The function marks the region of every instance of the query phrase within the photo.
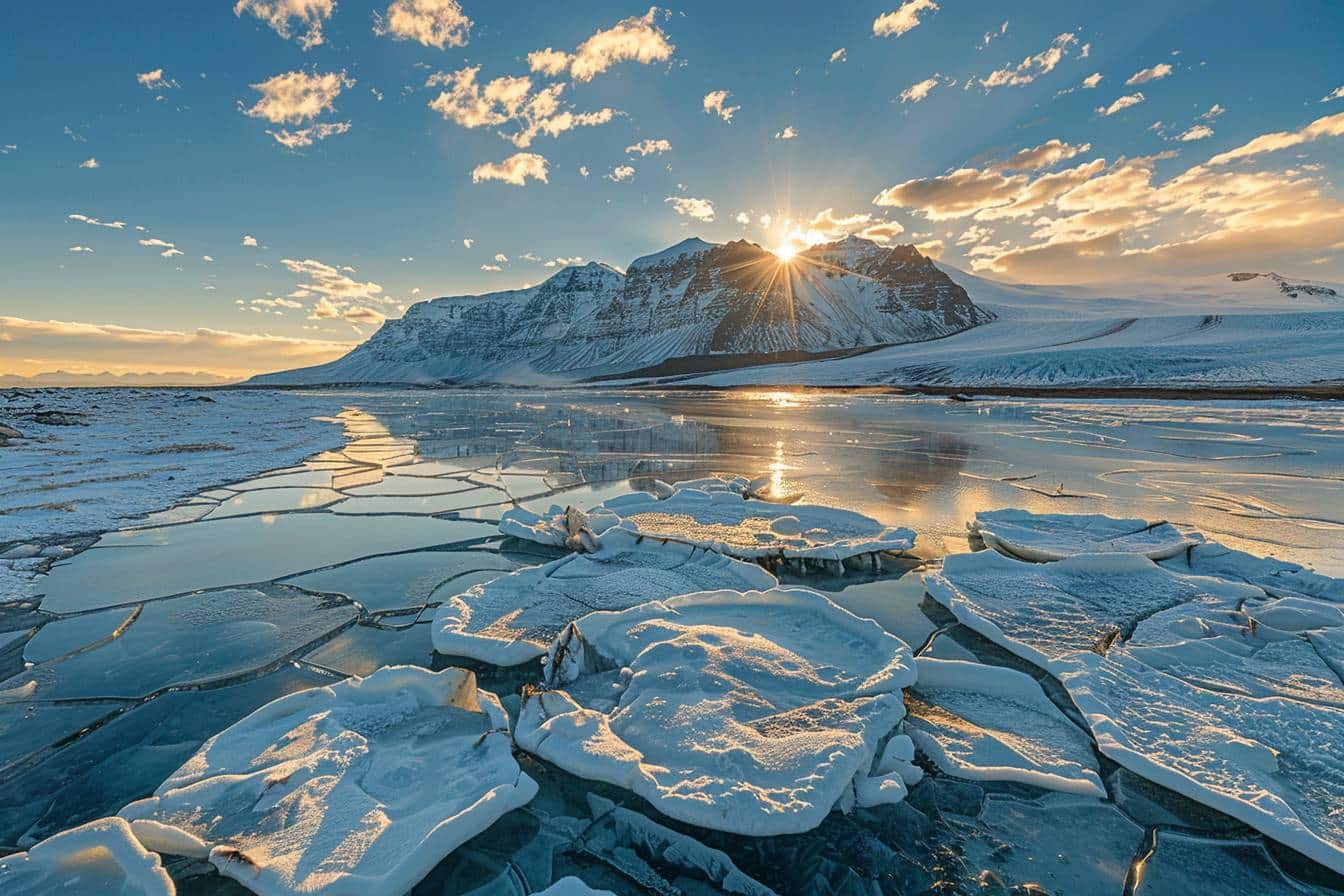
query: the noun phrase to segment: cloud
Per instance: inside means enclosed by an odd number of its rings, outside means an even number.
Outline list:
[[[354,270],[348,267],[338,267],[313,259],[282,259],[283,267],[302,278],[297,288],[311,294],[342,300],[370,300],[383,302],[383,287],[375,282],[360,282],[349,276]]]
[[[472,21],[465,15],[458,0],[394,0],[383,14],[374,13],[374,34],[391,37],[395,40],[412,40],[424,46],[442,50],[448,47],[461,47],[467,44]]]
[[[689,197],[666,197],[665,202],[671,204],[676,213],[706,223],[713,222],[715,218],[715,211],[711,200]]]
[[[632,61],[646,64],[669,60],[676,48],[657,24],[659,8],[651,7],[645,15],[626,18],[610,28],[596,31],[580,45],[572,54],[550,48],[530,53],[528,59],[531,70],[550,76],[556,76],[567,71],[575,81],[585,82],[623,62]]]
[[[1071,47],[1077,44],[1076,34],[1071,33],[1062,33],[1055,38],[1047,49],[1037,54],[1028,56],[1015,66],[1011,64],[995,71],[979,81],[986,90],[1004,86],[1019,86],[1031,83],[1039,77],[1052,71],[1068,54]]]
[[[740,110],[740,106],[731,106],[726,104],[731,92],[724,90],[715,90],[705,95],[702,102],[703,108],[706,113],[718,115],[722,120],[730,122],[736,112]]]
[[[928,257],[935,260],[939,259],[944,254],[945,248],[945,243],[941,240],[936,239],[925,242],[915,244],[917,249],[923,254]]]
[[[671,151],[672,147],[670,141],[663,139],[647,139],[626,147],[624,151],[628,154],[636,154],[642,157]]]
[[[497,253],[494,257],[494,261],[501,264],[509,262],[507,256],[502,253]]]
[[[931,178],[909,180],[883,190],[872,200],[875,205],[909,207],[921,210],[933,221],[967,216],[985,208],[1010,203],[1029,182],[1025,175],[1007,176],[997,171],[962,168],[949,174]]]
[[[872,25],[872,33],[877,37],[900,36],[908,32],[920,24],[920,15],[926,11],[937,11],[939,7],[935,0],[907,0],[896,10],[882,14],[875,19]]]
[[[587,166],[579,166],[578,171],[581,176],[585,178],[589,177],[590,171]]]
[[[568,257],[558,257],[552,260],[545,262],[544,267],[549,268],[564,267],[582,264],[584,259],[580,256]]]
[[[1057,139],[1052,139],[1035,147],[1024,149],[991,166],[1001,171],[1031,171],[1053,166],[1059,162],[1069,160],[1080,154],[1088,152],[1091,148],[1091,144],[1072,145]]]
[[[335,122],[331,123],[316,123],[309,127],[293,130],[280,129],[275,131],[267,130],[266,133],[270,135],[279,143],[289,149],[295,149],[309,146],[330,136],[343,134],[349,131],[352,126],[350,122]]]
[[[1209,160],[1209,164],[1217,165],[1311,142],[1324,137],[1332,137],[1344,135],[1344,113],[1338,113],[1333,115],[1319,118],[1304,127],[1294,131],[1283,131],[1264,134],[1235,149],[1216,155]]]
[[[243,113],[250,117],[261,118],[273,124],[298,124],[334,109],[334,101],[343,89],[356,84],[344,73],[308,74],[301,71],[292,71],[250,86],[262,94],[261,100]]]
[[[74,253],[92,253],[95,251],[90,247],[79,245],[76,245],[69,247],[68,251]]]
[[[636,174],[636,170],[633,166],[624,165],[615,167],[607,177],[614,182],[622,182],[631,179]]]
[[[1214,135],[1213,129],[1206,125],[1201,124],[1191,127],[1177,137],[1178,141],[1189,142],[1205,139]]]
[[[1105,117],[1109,117],[1125,109],[1139,104],[1145,101],[1145,95],[1141,92],[1136,92],[1133,94],[1121,96],[1108,106],[1101,106],[1097,107],[1096,112]]]
[[[207,263],[211,263],[215,260],[212,256],[208,255],[202,255],[202,261]]]
[[[443,86],[447,88],[429,103],[430,108],[440,113],[444,118],[468,129],[517,123],[518,129],[510,134],[501,132],[501,136],[520,148],[527,148],[538,135],[556,136],[577,127],[609,123],[617,113],[609,107],[590,112],[576,113],[563,105],[561,98],[567,85],[561,83],[549,85],[533,93],[531,78],[510,76],[495,78],[483,86],[476,82],[480,67],[474,66],[451,73],[435,73],[427,79],[426,86]]]
[[[6,155],[18,150],[18,146],[15,144],[5,144],[0,146],[0,155]]]
[[[104,222],[98,219],[82,214],[76,213],[67,215],[67,220],[71,221],[120,230],[125,228],[125,222],[121,221],[116,221]]]
[[[90,158],[80,163],[78,167],[81,169],[96,169],[100,167],[99,161],[94,157],[90,157]]]
[[[930,92],[940,84],[939,79],[941,75],[934,76],[915,83],[901,92],[899,96],[902,103],[919,103],[928,96]]]
[[[985,32],[978,48],[981,49],[988,46],[993,40],[1006,34],[1009,22],[1006,19],[997,30],[993,31]]]
[[[530,177],[544,183],[548,182],[548,161],[540,154],[519,152],[498,163],[486,163],[476,166],[471,173],[473,183],[495,180],[522,187]]]
[[[734,219],[739,224],[745,226],[749,225],[751,220],[750,215],[746,212],[738,212]]]
[[[1169,63],[1160,63],[1151,67],[1140,70],[1125,81],[1126,86],[1139,85],[1162,79],[1172,74],[1173,68]]]
[[[1086,89],[1095,89],[1103,79],[1103,75],[1099,73],[1094,73],[1083,79],[1082,86]]]
[[[136,79],[139,84],[152,91],[159,91],[176,88],[180,85],[174,80],[165,77],[162,67],[151,71],[137,74]]]
[[[471,249],[474,244],[474,240],[470,238],[465,238],[462,240],[463,246],[467,249]]]
[[[306,29],[297,39],[301,49],[308,50],[323,43],[323,23],[332,17],[336,4],[335,0],[237,0],[234,9],[235,16],[240,16],[246,11],[266,24],[282,38],[287,39],[292,37],[291,20],[295,20]]]
[[[244,235],[240,244],[245,247],[258,247],[258,241],[253,235]]]
[[[859,232],[859,236],[885,246],[890,245],[894,242],[896,237],[903,233],[905,229],[900,223],[892,221],[881,221],[868,226]]]
[[[841,47],[832,53],[828,60],[829,64],[835,64],[847,62],[847,53],[845,48]]]
[[[479,270],[486,272],[502,272],[503,268],[495,264],[482,264]]]
[[[1324,96],[1317,102],[1328,102],[1337,99],[1344,98],[1344,86],[1339,86]]]
[[[184,254],[175,245],[175,244],[158,238],[139,239],[139,245],[152,248],[160,248],[164,250],[159,254],[163,257],[170,258]]]
[[[1227,110],[1219,104],[1215,103],[1209,110],[1199,116],[1199,119],[1208,122],[1212,122]]]
[[[60,321],[36,321],[13,317],[0,317],[0,338],[17,363],[9,372],[27,375],[50,370],[93,367],[148,372],[202,371],[239,379],[258,372],[324,363],[344,354],[354,347],[348,343],[240,333],[203,328],[190,331],[155,330],[124,327],[115,325]]]
[[[791,124],[775,134],[775,139],[782,140],[788,140],[795,139],[799,133],[797,131]]]

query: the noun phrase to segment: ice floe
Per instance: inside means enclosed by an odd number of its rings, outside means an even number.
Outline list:
[[[691,592],[730,589],[740,591],[771,589],[777,583],[774,576],[757,566],[683,544],[644,539],[624,529],[613,529],[603,537],[601,548],[589,554],[571,554],[541,566],[528,567],[474,587],[446,601],[438,610],[433,626],[433,648],[443,655],[466,657],[502,666],[519,664],[543,656],[568,623],[595,610],[621,610],[653,600],[662,600]]]
[[[1106,797],[1089,736],[1070,720],[1046,697],[1037,681],[1012,669],[966,662],[921,658],[916,659],[917,681],[907,696],[907,718],[903,727],[920,749],[946,773],[974,780],[1014,781],[1052,790],[1098,797]]]
[[[1162,562],[1163,566],[1178,571],[1251,583],[1263,589],[1272,596],[1286,596],[1297,595],[1344,603],[1344,579],[1327,577],[1300,565],[1271,558],[1259,557],[1215,543],[1204,543]]]
[[[989,550],[947,557],[940,572],[924,576],[929,595],[952,611],[963,624],[1025,659],[1048,670],[1059,659],[1081,650],[1101,649],[1118,639],[1123,640],[1141,620],[1162,610],[1202,598],[1238,600],[1264,593],[1248,585],[1172,573],[1139,554],[1079,555],[1052,563],[1040,564],[1013,559]]]
[[[1154,560],[1172,557],[1201,542],[1203,537],[1182,532],[1167,521],[1151,522],[1141,519],[1120,519],[1098,514],[1037,514],[1016,508],[977,513],[968,528],[990,547],[1014,557],[1035,562],[1055,561],[1079,554],[1119,553],[1137,553]]]
[[[704,592],[581,617],[558,638],[548,655],[547,689],[531,693],[524,702],[515,738],[521,747],[577,775],[630,789],[670,817],[708,828],[755,835],[805,832],[817,826],[836,804],[853,799],[855,779],[867,779],[878,747],[904,714],[901,690],[915,680],[910,650],[902,641],[806,589],[780,588],[762,592]]]
[[[1153,851],[1143,862],[1133,892],[1135,896],[1191,896],[1197,894],[1252,894],[1259,896],[1324,896],[1324,890],[1299,883],[1286,876],[1259,840],[1234,840],[1206,837],[1170,830],[1158,830]]]
[[[1276,697],[1252,698],[1205,689],[1150,667],[1124,650],[1107,657],[1084,651],[1057,665],[1057,675],[1088,722],[1103,754],[1139,775],[1229,815],[1338,872],[1344,872],[1344,816],[1340,815],[1338,796],[1344,789],[1344,709]]]
[[[538,789],[513,758],[505,714],[493,694],[477,690],[474,674],[455,668],[435,673],[413,667],[385,667],[372,675],[295,693],[271,702],[211,739],[149,798],[129,805],[120,813],[140,840],[154,850],[208,859],[222,872],[262,896],[320,891],[331,896],[405,893],[430,871],[438,861],[507,812],[528,802]]]
[[[145,850],[132,834],[129,824],[119,818],[103,818],[57,834],[22,852],[0,858],[0,891],[9,896],[47,896],[59,893],[111,896],[174,896],[175,888],[158,855]]]
[[[523,507],[517,507],[505,512],[500,518],[499,529],[502,534],[534,542],[542,545],[578,551],[596,551],[600,546],[600,534],[621,522],[616,515],[599,509],[586,513],[574,507],[553,504],[546,511],[536,512]]]

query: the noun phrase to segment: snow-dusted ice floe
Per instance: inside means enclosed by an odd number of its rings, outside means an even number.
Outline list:
[[[1079,555],[1044,565],[1009,558],[990,550],[946,557],[941,573],[925,575],[927,592],[970,628],[1042,668],[1051,669],[1054,662],[1077,651],[1102,647],[1126,636],[1140,620],[1162,610],[1204,598],[1237,600],[1264,595],[1260,590],[1247,585],[1173,573],[1138,554]]]
[[[1101,752],[1136,774],[1231,816],[1338,872],[1344,872],[1344,815],[1340,811],[1339,794],[1344,791],[1344,710],[1275,697],[1256,699],[1201,688],[1148,666],[1122,650],[1109,657],[1083,651],[1059,664],[1057,674],[1092,729]]]
[[[442,655],[467,657],[503,666],[514,665],[541,657],[568,623],[594,610],[623,610],[636,605],[698,591],[728,589],[740,591],[769,589],[778,582],[761,567],[681,544],[642,539],[625,529],[612,529],[603,537],[600,549],[590,554],[571,554],[541,566],[526,568],[474,587],[448,600],[437,611],[432,632],[434,649]]]
[[[1163,562],[1164,567],[1189,574],[1218,577],[1234,581],[1244,581],[1258,586],[1274,597],[1297,595],[1344,603],[1344,579],[1327,577],[1300,565],[1271,558],[1259,557],[1214,543],[1198,545]]]
[[[968,779],[1013,781],[1059,791],[1104,798],[1106,794],[1092,750],[1090,738],[1072,722],[1046,697],[1039,684],[1027,675],[1011,669],[966,662],[921,658],[916,660],[918,678],[907,699],[908,716],[904,728],[917,745],[945,772]]]
[[[968,528],[990,547],[1014,557],[1037,562],[1055,561],[1079,554],[1114,553],[1138,553],[1155,560],[1171,557],[1202,541],[1201,536],[1183,533],[1167,521],[1151,522],[1141,519],[1120,519],[1098,514],[1037,514],[1017,509],[978,512]]]
[[[910,550],[915,543],[915,533],[909,529],[884,525],[871,518],[852,511],[819,505],[786,505],[746,498],[728,490],[709,492],[692,489],[680,489],[662,501],[642,492],[604,504],[603,509],[619,515],[622,526],[649,537],[665,538],[699,546],[744,559],[775,557],[837,561],[867,553]]]
[[[371,675],[288,695],[264,706],[211,739],[147,799],[130,804],[121,813],[142,843],[157,851],[207,858],[223,873],[263,896],[317,892],[334,896],[396,896],[406,892],[450,852],[510,810],[530,801],[537,784],[520,770],[512,754],[506,715],[494,694],[477,690],[474,674],[457,668],[434,672],[415,667],[384,667]]]
[[[132,834],[129,824],[119,818],[103,818],[57,834],[22,852],[0,858],[0,892],[8,896],[49,896],[53,894],[97,894],[101,896],[173,896],[175,888],[158,855],[146,851]]]
[[[505,512],[499,521],[499,529],[502,534],[553,547],[582,551],[597,550],[600,546],[599,535],[619,522],[619,517],[599,509],[587,514],[573,507],[563,507],[553,504],[546,511],[536,512],[520,506]]]
[[[556,641],[547,660],[547,689],[531,694],[522,707],[516,738],[519,746],[579,776],[628,788],[670,817],[709,828],[753,835],[796,833],[814,829],[837,804],[852,805],[856,779],[867,781],[878,746],[904,715],[901,690],[915,680],[910,648],[871,621],[855,617],[813,590],[780,587],[766,592],[704,592],[643,604],[623,611],[591,613],[575,622]]]

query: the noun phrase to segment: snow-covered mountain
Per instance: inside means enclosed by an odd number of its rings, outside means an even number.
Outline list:
[[[884,247],[855,237],[813,247],[787,261],[746,240],[714,245],[694,238],[632,262],[624,274],[600,262],[565,268],[535,287],[480,295],[439,298],[415,304],[399,319],[386,321],[371,338],[340,359],[324,365],[256,377],[252,382],[264,384],[534,382],[581,379],[644,370],[675,361],[706,369],[786,357],[847,352],[947,336],[995,319],[993,313],[977,306],[954,279],[911,246]]]

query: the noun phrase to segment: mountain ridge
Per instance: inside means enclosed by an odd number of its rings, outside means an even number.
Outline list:
[[[946,336],[994,320],[994,313],[977,306],[962,287],[912,245],[885,247],[854,237],[811,247],[787,261],[745,239],[716,245],[693,236],[663,250],[636,258],[624,272],[602,261],[564,267],[536,286],[477,295],[447,296],[417,302],[345,356],[327,364],[253,377],[252,384],[406,383],[435,384],[494,382],[521,384],[609,376],[656,365],[673,358],[826,354]]]

